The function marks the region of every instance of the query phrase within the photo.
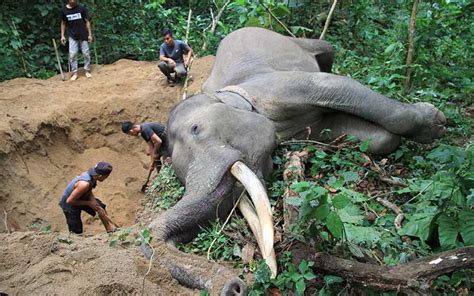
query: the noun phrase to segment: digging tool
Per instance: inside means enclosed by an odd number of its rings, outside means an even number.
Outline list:
[[[148,183],[150,179],[151,175],[153,171],[153,168],[151,171],[150,169],[145,183],[143,184],[141,188],[141,192],[145,192],[148,187]]]
[[[56,56],[58,65],[61,75],[63,81],[67,80],[66,79],[66,78],[62,70],[62,66],[61,64],[59,55],[56,43],[54,37],[52,40],[55,51]]]
[[[191,72],[191,67],[193,62],[193,58],[191,58],[190,62],[187,69],[187,74],[184,83],[182,100],[185,100],[187,97],[188,84],[190,79],[191,79],[190,70]]]

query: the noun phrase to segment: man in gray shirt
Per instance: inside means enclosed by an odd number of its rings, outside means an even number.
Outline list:
[[[183,41],[174,39],[172,33],[169,29],[165,29],[162,34],[164,39],[164,43],[160,47],[160,62],[158,66],[163,74],[167,77],[168,82],[169,86],[173,87],[175,82],[179,81],[187,75],[187,68],[190,62],[192,55],[192,49]],[[170,75],[174,72],[175,76],[174,78]],[[182,59],[184,54],[186,54],[186,58]]]

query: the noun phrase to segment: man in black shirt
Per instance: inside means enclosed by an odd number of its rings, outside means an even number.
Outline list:
[[[152,171],[156,166],[158,173],[160,169],[162,161],[159,158],[163,155],[162,151],[166,144],[167,133],[166,132],[166,128],[163,124],[156,122],[146,122],[139,124],[135,124],[129,121],[122,123],[122,131],[126,134],[133,136],[137,136],[141,135],[144,140],[148,143],[149,147],[149,151],[151,159],[149,170]]]
[[[84,64],[85,76],[88,78],[93,77],[90,73],[90,56],[88,44],[92,41],[92,32],[88,14],[86,8],[77,4],[77,0],[68,0],[68,4],[61,9],[61,42],[63,46],[66,42],[65,34],[66,28],[69,42],[69,56],[72,72],[73,74],[70,79],[74,81],[77,77],[78,64],[77,59],[79,45],[84,58]]]

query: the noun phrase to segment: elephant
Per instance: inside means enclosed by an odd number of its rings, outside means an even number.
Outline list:
[[[218,48],[211,74],[202,87],[201,93],[190,97],[180,102],[170,111],[167,124],[168,136],[166,151],[171,157],[175,173],[185,186],[185,193],[181,200],[153,221],[150,226],[155,242],[155,247],[161,250],[157,260],[182,284],[221,295],[244,295],[248,292],[245,283],[228,268],[177,250],[175,244],[189,241],[196,236],[200,228],[217,218],[226,218],[241,196],[239,207],[255,235],[263,256],[275,277],[277,271],[273,242],[274,229],[270,205],[263,183],[272,171],[272,153],[281,141],[306,137],[308,127],[312,128],[311,139],[318,139],[321,130],[330,129],[330,138],[335,138],[343,134],[352,134],[363,140],[370,140],[369,151],[376,154],[387,154],[395,150],[403,137],[422,143],[430,143],[444,134],[446,120],[443,113],[428,103],[405,104],[388,98],[369,89],[351,78],[330,73],[334,58],[334,49],[327,41],[291,38],[262,28],[249,28],[238,29],[223,39]],[[243,192],[244,188],[248,192],[253,204]]]

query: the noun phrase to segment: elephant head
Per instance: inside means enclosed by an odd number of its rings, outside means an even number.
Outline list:
[[[151,224],[151,229],[166,246],[167,256],[161,256],[160,260],[180,282],[188,286],[226,294],[244,295],[246,289],[244,283],[230,271],[219,265],[200,261],[197,257],[180,253],[174,248],[174,244],[189,241],[196,236],[200,228],[208,225],[209,221],[227,216],[243,191],[236,183],[239,179],[249,194],[255,206],[255,211],[248,206],[249,202],[242,202],[243,210],[250,222],[264,255],[276,274],[276,263],[273,250],[273,225],[269,201],[261,182],[272,170],[271,154],[276,146],[274,125],[269,119],[255,112],[224,103],[218,99],[203,94],[188,98],[176,106],[169,114],[168,127],[168,150],[171,154],[176,175],[185,185],[186,190],[182,199],[172,208]]]

